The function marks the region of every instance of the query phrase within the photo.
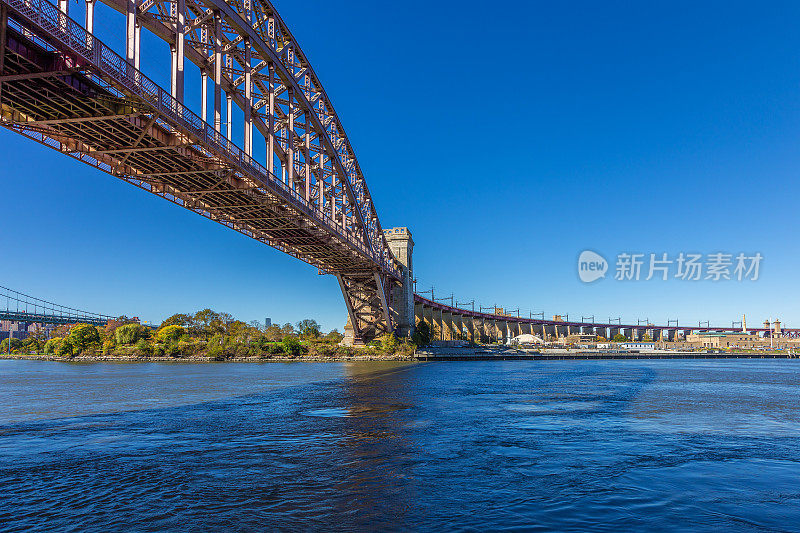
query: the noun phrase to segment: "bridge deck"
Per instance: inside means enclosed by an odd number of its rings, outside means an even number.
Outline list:
[[[590,322],[578,322],[491,314],[454,307],[414,294],[414,303],[419,305],[457,316],[467,317],[482,320],[535,325],[540,326],[574,327],[621,329],[676,331],[727,332],[740,332],[742,327],[723,327],[676,325],[655,325]],[[795,335],[800,333],[800,328],[783,328],[782,332]],[[764,328],[752,328],[748,327],[746,331],[760,333],[771,331]]]
[[[36,32],[36,41],[19,28],[8,25],[0,98],[2,125],[144,189],[263,242],[328,272],[370,272],[375,270],[374,260],[365,246],[332,220],[315,216],[302,199],[273,177],[245,171],[229,159],[230,154],[220,153],[199,140],[196,132],[175,121],[134,91],[116,82],[120,72],[105,73],[54,39],[42,40],[39,36],[49,37],[48,32]],[[104,64],[119,67],[134,80],[144,80],[144,76],[130,67],[106,48],[102,48]]]

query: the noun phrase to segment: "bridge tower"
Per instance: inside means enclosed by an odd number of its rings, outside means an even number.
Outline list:
[[[413,273],[412,255],[414,244],[411,232],[405,227],[397,227],[383,231],[390,249],[390,250],[396,260],[401,264],[402,283],[393,287],[391,298],[391,310],[392,319],[396,327],[396,333],[401,337],[411,337],[415,327]]]

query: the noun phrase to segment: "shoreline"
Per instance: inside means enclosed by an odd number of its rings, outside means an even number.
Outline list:
[[[220,360],[203,356],[176,357],[164,356],[105,356],[101,355],[68,357],[51,355],[19,354],[0,354],[0,360],[22,360],[73,363],[185,363],[190,364],[207,363],[279,363],[328,362],[332,363],[351,362],[413,362],[492,361],[603,360],[658,360],[717,359],[798,359],[798,354],[772,353],[703,353],[699,352],[649,353],[598,353],[594,352],[528,353],[488,353],[484,350],[476,350],[471,353],[439,353],[421,352],[412,356],[394,355],[365,355],[322,357],[317,356],[275,357],[242,357]]]
[[[254,357],[234,358],[219,360],[210,357],[198,356],[179,357],[159,356],[82,356],[66,357],[50,355],[44,355],[0,354],[0,360],[20,360],[43,361],[74,363],[111,363],[115,362],[124,363],[145,363],[149,362],[168,363],[285,363],[308,362],[348,362],[371,361],[414,361],[415,357],[403,356],[352,356],[330,357],[306,357],[302,356],[292,357]]]

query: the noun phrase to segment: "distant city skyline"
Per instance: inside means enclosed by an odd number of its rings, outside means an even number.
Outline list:
[[[419,289],[482,305],[581,317],[643,319],[662,325],[669,319],[725,326],[745,315],[755,325],[770,317],[800,328],[800,304],[793,271],[800,257],[792,242],[800,166],[800,39],[793,25],[800,7],[787,1],[768,5],[678,2],[665,6],[581,3],[566,5],[507,1],[489,12],[476,2],[445,1],[401,7],[357,0],[341,6],[315,0],[304,3],[274,2],[323,81],[357,153],[384,228],[407,225],[415,237],[414,264]],[[0,133],[3,172],[0,280],[9,287],[66,305],[158,323],[171,314],[210,307],[249,322],[271,317],[276,325],[314,317],[326,330],[343,328],[347,314],[336,279],[290,257],[3,129]],[[761,254],[759,278],[753,281],[614,280],[614,262],[619,254],[681,254]],[[143,64],[158,83],[168,87],[164,43],[143,31]],[[607,258],[611,270],[605,279],[583,284],[578,275],[578,256],[589,249]],[[116,47],[120,14],[98,9],[97,36]],[[403,13],[412,8],[427,14],[410,24]],[[199,86],[187,86],[187,101],[199,102]],[[309,9],[331,24],[308,25]],[[70,4],[74,18],[82,20],[83,2]]]

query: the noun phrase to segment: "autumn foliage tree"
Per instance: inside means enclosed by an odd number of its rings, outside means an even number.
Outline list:
[[[70,331],[68,339],[70,343],[77,352],[81,352],[85,350],[100,347],[100,336],[96,327],[89,324],[76,324]]]

